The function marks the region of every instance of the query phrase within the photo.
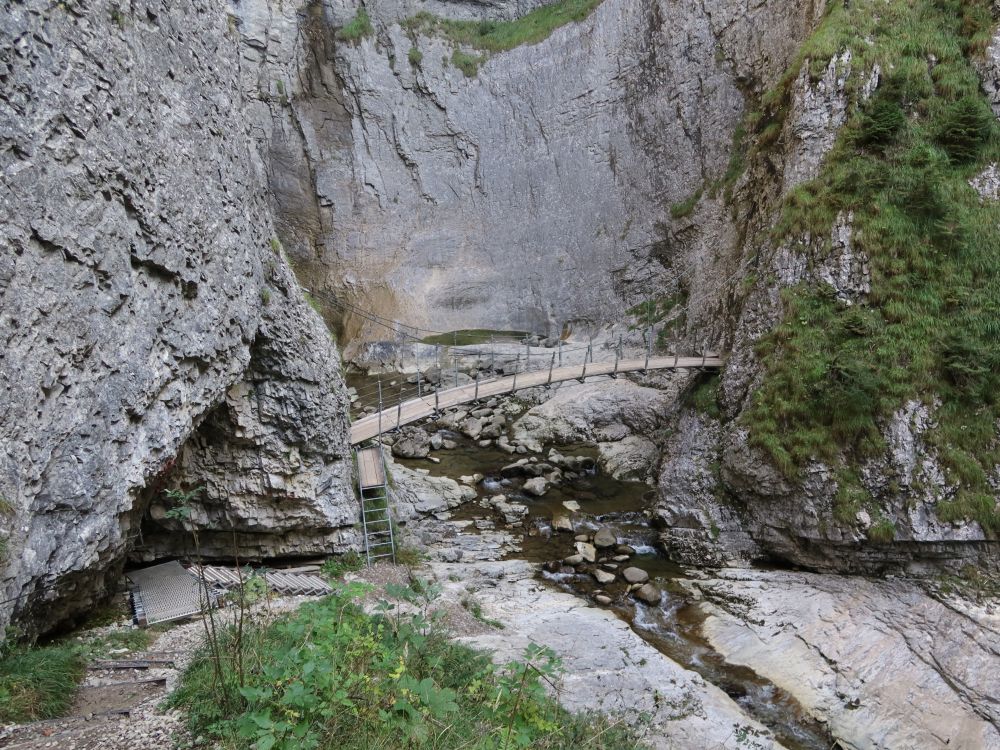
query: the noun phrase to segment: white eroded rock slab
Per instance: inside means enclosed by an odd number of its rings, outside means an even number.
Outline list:
[[[654,748],[683,748],[691,750],[740,747],[736,738],[739,727],[749,727],[762,735],[753,739],[756,748],[779,748],[764,727],[746,715],[724,692],[655,650],[612,613],[590,605],[579,597],[550,588],[534,578],[535,568],[522,560],[470,565],[430,564],[433,573],[444,588],[443,597],[461,599],[472,591],[485,616],[506,626],[488,634],[462,638],[468,645],[493,651],[498,663],[522,658],[525,648],[532,643],[551,648],[560,658],[566,673],[558,683],[560,703],[572,711],[589,710],[620,713],[637,722],[641,714],[650,717],[644,727],[645,741]]]
[[[941,603],[910,582],[800,573],[724,570],[715,578],[695,584],[709,599],[703,606],[709,614],[703,630],[711,645],[731,662],[747,666],[794,695],[810,713],[829,724],[832,733],[845,747],[860,750],[898,748],[972,748],[992,750],[1000,747],[1000,611]]]

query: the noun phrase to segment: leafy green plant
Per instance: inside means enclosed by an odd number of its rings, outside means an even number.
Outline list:
[[[386,587],[388,597],[419,605],[416,613],[403,615],[399,606],[384,601],[375,615],[366,614],[356,602],[366,589],[361,584],[337,585],[332,595],[268,625],[251,628],[246,637],[248,671],[236,705],[221,705],[212,687],[211,651],[205,650],[195,659],[169,703],[187,709],[192,730],[228,748],[282,749],[313,748],[355,750],[377,747],[504,749],[508,748],[572,748],[590,745],[614,750],[638,747],[631,734],[605,719],[569,715],[544,693],[544,685],[557,675],[559,665],[550,653],[533,646],[521,661],[498,669],[485,655],[449,641],[428,608],[438,589],[415,578],[411,585]]]
[[[363,38],[373,34],[374,30],[367,12],[365,8],[361,7],[357,11],[353,18],[345,25],[337,31],[338,38],[347,41],[355,42],[359,41]]]
[[[341,555],[328,558],[322,565],[321,571],[324,576],[331,580],[342,579],[345,573],[361,569],[364,565],[364,559],[358,552],[350,551]]]
[[[408,60],[412,66],[419,67],[423,58],[422,52],[415,46],[411,46],[407,54]]]

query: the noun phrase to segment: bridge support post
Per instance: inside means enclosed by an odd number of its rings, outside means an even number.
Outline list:
[[[382,442],[382,389],[381,380],[379,376],[378,381],[378,439],[380,446]]]
[[[707,344],[703,344],[703,355],[701,367],[703,371],[704,370],[705,364],[707,357]]]
[[[455,377],[455,385],[456,389],[459,385],[458,360],[457,354],[453,354],[453,358]]]
[[[678,328],[679,327],[675,326],[674,337],[674,348],[675,352],[674,363],[674,370],[678,369],[677,368],[679,357],[679,333]]]
[[[479,381],[480,377],[480,373],[477,368],[475,380],[475,384],[474,401],[478,401]]]
[[[419,364],[418,362],[417,383],[417,391],[418,399],[422,399],[421,375],[419,368]]]
[[[558,344],[558,358],[559,366],[561,367],[563,363],[562,360],[562,355],[563,341],[560,337]]]
[[[650,325],[647,335],[647,347],[644,367],[644,371],[648,369],[649,360],[651,355],[652,345],[652,339],[653,327],[654,326]]]
[[[436,389],[434,393],[435,403],[435,412],[439,412],[439,398],[440,384],[438,388],[439,389]]]
[[[619,336],[618,344],[615,351],[615,360],[613,374],[612,372],[613,377],[616,377],[618,372],[620,356],[621,348],[621,337]]]
[[[511,392],[516,391],[516,384],[519,365],[520,355],[518,355],[515,364],[515,369],[512,386]]]
[[[553,374],[553,370],[555,362],[556,355],[553,354],[550,361],[550,365],[548,377],[547,385],[551,385],[552,381]]]
[[[404,398],[404,389],[405,379],[401,378],[400,389],[400,393],[399,400],[397,408],[397,419],[396,428],[398,429],[401,425],[401,409]]]
[[[490,368],[491,372],[495,372],[495,353],[494,336],[495,335],[491,334],[490,339]]]

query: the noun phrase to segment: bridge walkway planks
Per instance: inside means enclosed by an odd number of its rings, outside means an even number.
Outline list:
[[[621,360],[617,362],[597,362],[542,369],[500,378],[494,378],[463,386],[443,390],[406,401],[357,420],[351,426],[350,440],[352,445],[357,445],[382,433],[433,415],[436,410],[512,392],[516,390],[589,377],[650,370],[718,369],[724,364],[720,357],[680,357],[666,356],[643,359]]]

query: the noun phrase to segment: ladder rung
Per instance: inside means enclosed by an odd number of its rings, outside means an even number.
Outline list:
[[[366,513],[387,512],[388,508],[375,508],[371,509],[367,509],[363,511]]]
[[[387,536],[385,535],[391,536],[391,530],[385,530],[381,531],[375,531],[369,532],[367,536],[370,538],[381,536]]]
[[[377,524],[387,524],[391,523],[390,519],[375,519],[373,520],[367,520],[365,523],[366,526],[371,526]]]
[[[390,553],[374,555],[370,556],[371,561],[372,560],[384,558],[394,557],[394,554]]]

